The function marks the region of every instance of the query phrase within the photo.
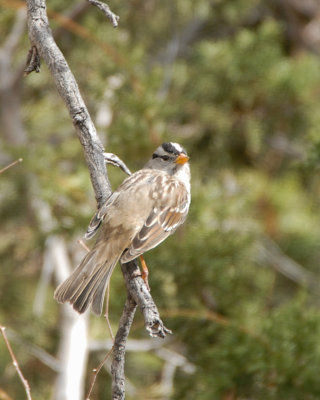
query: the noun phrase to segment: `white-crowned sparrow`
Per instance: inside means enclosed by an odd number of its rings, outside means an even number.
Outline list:
[[[59,303],[70,302],[75,310],[82,313],[91,305],[94,313],[100,315],[103,303],[104,295],[113,270],[119,259],[123,263],[129,262],[145,252],[155,247],[170,235],[185,221],[189,208],[191,198],[190,191],[190,171],[187,153],[179,144],[168,142],[158,147],[144,168],[129,176],[118,188],[98,211],[92,219],[87,230],[86,238],[91,238],[102,224],[99,236],[93,248],[66,281],[61,284],[56,290],[54,296]]]

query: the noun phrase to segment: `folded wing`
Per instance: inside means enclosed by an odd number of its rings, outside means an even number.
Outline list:
[[[127,262],[135,258],[158,245],[170,235],[174,233],[178,226],[182,224],[186,218],[188,211],[190,202],[190,198],[184,185],[175,179],[169,176],[163,176],[158,179],[166,179],[165,184],[160,186],[168,189],[164,192],[158,192],[157,197],[154,201],[154,204],[149,215],[146,220],[141,229],[134,238],[131,245],[123,254],[121,258],[121,262]],[[159,187],[159,182],[155,181],[155,185]],[[150,189],[150,193],[155,194],[154,190]]]

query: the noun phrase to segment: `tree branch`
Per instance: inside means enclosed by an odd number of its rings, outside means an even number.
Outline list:
[[[164,326],[159,314],[158,310],[148,289],[144,281],[141,276],[140,270],[136,259],[130,262],[121,265],[122,272],[124,277],[127,289],[138,306],[143,316],[145,327],[150,336],[164,338],[167,334],[171,334],[172,332]]]
[[[0,168],[0,174],[2,174],[4,172],[8,169],[23,161],[22,157],[21,159],[20,157],[19,159],[2,168],[1,170]]]
[[[23,385],[27,396],[28,400],[32,400],[29,383],[28,382],[24,377],[18,363],[10,344],[5,333],[5,329],[6,329],[4,326],[0,325],[0,331],[2,335],[12,360],[14,366]]]
[[[110,164],[114,166],[118,167],[124,171],[127,175],[131,175],[131,171],[130,170],[126,165],[119,157],[112,153],[104,153],[104,156],[106,164]]]
[[[103,147],[79,90],[77,83],[63,55],[53,39],[46,12],[46,0],[27,0],[28,20],[29,37],[32,45],[36,47],[40,55],[45,61],[51,73],[60,95],[65,103],[77,132],[78,137],[83,147],[90,174],[91,180],[94,190],[97,203],[99,207],[105,202],[111,193],[111,187],[106,172],[103,154]]]
[[[114,344],[113,349],[113,358],[111,367],[112,381],[112,400],[123,400],[125,397],[125,381],[124,366],[126,346],[126,342],[128,337],[135,313],[136,307],[137,307],[135,302],[129,294],[128,295],[121,318],[119,323],[119,327],[116,335]]]
[[[105,160],[103,147],[78,88],[76,81],[63,55],[57,46],[52,36],[47,17],[45,0],[27,0],[28,20],[28,26],[31,45],[35,47],[48,66],[58,90],[68,109],[76,129],[78,137],[83,147],[98,207],[101,207],[111,194],[111,189],[104,162],[110,162],[123,168],[126,173],[130,172],[123,162],[118,158],[107,155]],[[143,280],[136,260],[121,266],[128,292],[127,299],[116,336],[113,352],[112,373],[112,385],[113,399],[124,399],[125,393],[125,377],[124,372],[125,346],[137,305],[142,313],[148,333],[152,336],[164,338],[170,331],[164,327],[155,304]]]
[[[88,0],[90,4],[91,4],[95,6],[105,13],[105,14],[110,20],[115,28],[119,25],[118,24],[119,16],[113,13],[110,9],[108,5],[98,0]]]

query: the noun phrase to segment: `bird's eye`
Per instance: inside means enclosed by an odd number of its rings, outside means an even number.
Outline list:
[[[165,161],[167,161],[171,158],[168,156],[162,156],[162,159]]]

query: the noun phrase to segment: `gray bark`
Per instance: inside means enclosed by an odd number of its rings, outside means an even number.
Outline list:
[[[79,139],[83,147],[86,160],[89,169],[91,180],[94,190],[97,203],[99,207],[104,203],[111,193],[111,187],[106,172],[103,154],[103,147],[82,97],[76,81],[63,55],[53,39],[46,12],[46,0],[27,0],[28,18],[28,28],[31,44],[36,47],[40,55],[46,63],[50,71],[58,91],[64,102],[68,110],[76,130]]]
[[[28,18],[28,28],[31,45],[35,46],[40,56],[46,63],[51,73],[60,95],[64,101],[77,132],[78,137],[83,147],[98,207],[102,205],[111,194],[111,188],[106,171],[102,145],[90,116],[82,98],[76,81],[63,55],[57,46],[53,38],[46,13],[46,0],[27,0]],[[120,321],[113,352],[113,363],[112,382],[113,399],[125,399],[125,379],[124,370],[125,346],[137,304],[143,315],[146,328],[151,336],[164,337],[170,331],[165,328],[161,320],[156,306],[140,275],[139,268],[136,261],[121,265],[128,292],[128,296],[122,316]]]

